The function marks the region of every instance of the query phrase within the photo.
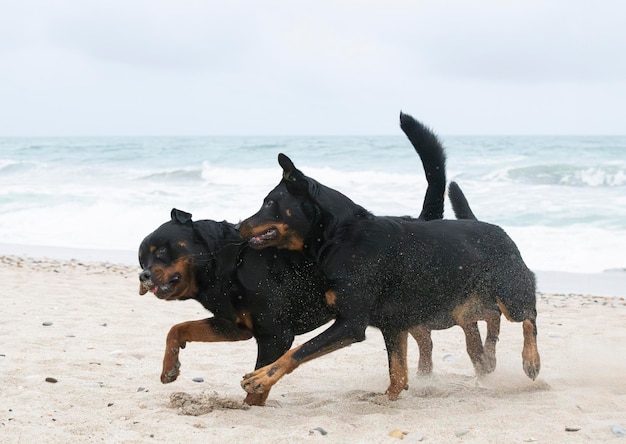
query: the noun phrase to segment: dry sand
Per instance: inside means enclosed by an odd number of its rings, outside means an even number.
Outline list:
[[[166,334],[172,324],[210,316],[197,302],[163,302],[149,295],[138,296],[137,267],[72,261],[38,260],[13,256],[0,256],[1,306],[0,313],[0,443],[57,443],[80,442],[131,443],[255,442],[290,443],[299,442],[392,443],[403,437],[404,442],[552,443],[626,441],[617,437],[626,425],[626,307],[624,299],[576,295],[538,294],[538,343],[542,361],[541,375],[534,383],[524,375],[521,364],[522,326],[504,321],[497,353],[498,365],[494,374],[478,379],[465,352],[462,331],[458,328],[433,333],[435,370],[430,378],[415,375],[418,355],[416,344],[410,343],[409,358],[412,365],[410,387],[396,402],[389,402],[382,394],[388,383],[386,355],[380,332],[369,328],[366,341],[305,364],[274,387],[267,406],[247,408],[241,402],[245,395],[239,384],[243,374],[253,369],[256,355],[255,340],[223,344],[190,343],[181,353],[182,373],[178,381],[164,386],[159,381]],[[296,344],[305,341],[312,334],[296,337]]]

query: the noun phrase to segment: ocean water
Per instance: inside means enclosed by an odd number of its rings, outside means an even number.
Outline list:
[[[278,152],[286,153],[304,173],[350,196],[353,200],[379,215],[419,215],[426,186],[422,166],[412,147],[399,130],[399,136],[361,137],[206,137],[0,138],[0,244],[124,250],[135,251],[143,238],[168,219],[172,207],[191,212],[196,217],[237,222],[257,211],[267,192],[277,184],[282,174],[276,160]],[[590,273],[626,268],[626,137],[593,137],[441,136],[448,156],[447,179],[458,181],[478,218],[502,226],[514,239],[531,269]],[[447,203],[446,218],[454,217]]]

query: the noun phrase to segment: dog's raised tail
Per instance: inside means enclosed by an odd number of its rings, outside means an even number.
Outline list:
[[[445,169],[446,156],[442,145],[437,137],[430,129],[407,114],[400,112],[400,124],[401,128],[406,135],[421,159],[428,185],[424,199],[423,207],[419,219],[426,220],[442,219],[444,211],[444,204],[446,180]]]
[[[474,215],[464,194],[459,186],[456,182],[452,181],[449,185],[448,190],[448,195],[454,212],[457,219],[470,219],[477,220],[476,216]]]

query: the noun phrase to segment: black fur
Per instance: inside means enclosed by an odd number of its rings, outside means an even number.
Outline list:
[[[456,219],[470,219],[477,220],[477,218],[474,214],[470,207],[468,202],[460,188],[457,183],[453,181],[449,185],[448,189],[448,193]]]
[[[427,220],[443,219],[444,203],[444,198],[446,181],[445,170],[445,158],[443,150],[417,150],[424,165],[436,165],[429,171],[425,171],[426,176],[429,186],[427,190],[422,211],[418,219]],[[407,114],[400,113],[400,126],[414,146],[419,146],[425,144],[432,146],[441,145],[441,143],[435,134],[421,123]],[[416,135],[422,136],[420,139]]]

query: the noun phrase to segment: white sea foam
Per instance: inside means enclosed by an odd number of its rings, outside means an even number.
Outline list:
[[[174,138],[48,139],[40,141],[25,139],[0,139],[0,243],[135,251],[143,237],[169,219],[170,209],[174,207],[193,213],[194,217],[237,222],[258,210],[266,193],[278,183],[282,174],[276,162],[277,152],[286,152],[303,172],[340,191],[376,214],[419,215],[426,184],[419,159],[404,137],[338,137],[264,138]],[[626,138],[458,138],[446,138],[448,179],[459,182],[478,218],[503,226],[518,245],[532,269],[587,272],[626,267],[626,142]],[[446,205],[446,217],[453,218],[452,210]]]

